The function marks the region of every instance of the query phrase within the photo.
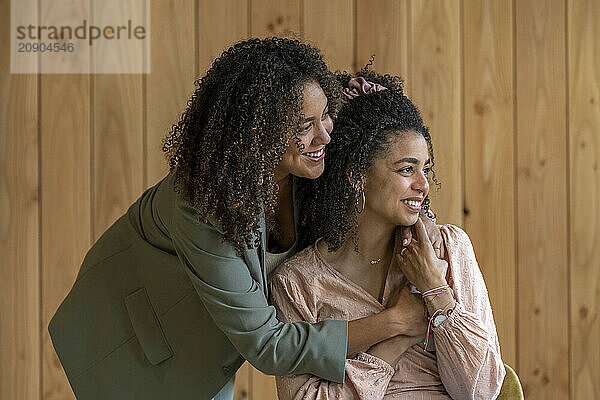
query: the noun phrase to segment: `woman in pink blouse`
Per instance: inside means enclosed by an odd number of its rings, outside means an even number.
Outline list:
[[[341,75],[347,99],[339,114],[325,160],[327,167],[320,179],[305,182],[299,194],[303,199],[301,245],[309,246],[278,268],[270,279],[272,299],[281,321],[307,321],[312,323],[329,319],[356,319],[375,314],[398,302],[406,311],[405,322],[397,328],[402,334],[349,357],[346,361],[346,376],[343,384],[335,383],[310,375],[291,375],[276,378],[279,399],[492,399],[498,396],[505,374],[488,294],[470,240],[464,231],[453,225],[440,225],[445,247],[436,252],[424,228],[420,213],[428,209],[429,180],[436,182],[432,169],[434,162],[430,135],[416,107],[403,93],[400,79],[365,71],[359,79]],[[399,243],[398,226],[415,226],[411,243]]]

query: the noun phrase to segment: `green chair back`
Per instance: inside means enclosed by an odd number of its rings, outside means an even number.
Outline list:
[[[506,374],[497,400],[520,400],[524,399],[522,387],[519,379],[515,371],[508,365],[504,364],[506,370]]]

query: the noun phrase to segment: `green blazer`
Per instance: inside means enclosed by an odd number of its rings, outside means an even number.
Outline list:
[[[173,192],[173,175],[169,174],[161,182],[150,188],[103,234],[86,255],[73,287],[50,322],[49,329],[53,344],[75,394],[79,400],[98,399],[210,399],[235,373],[246,358],[257,369],[272,375],[311,373],[339,383],[344,381],[348,321],[325,321],[312,325],[305,322],[282,323],[277,320],[275,310],[268,302],[268,288],[265,267],[265,223],[261,218],[261,247],[248,250],[239,258],[230,244],[222,241],[223,234],[218,221],[212,218],[208,223],[197,222],[194,210]]]

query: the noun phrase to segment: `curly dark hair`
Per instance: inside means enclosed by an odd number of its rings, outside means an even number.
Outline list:
[[[331,138],[331,142],[327,147],[325,162],[327,166],[323,174],[315,180],[301,179],[299,193],[303,199],[301,209],[300,230],[300,249],[312,244],[322,236],[328,245],[328,251],[335,251],[341,247],[348,235],[353,239],[354,249],[358,252],[358,226],[356,205],[359,197],[361,184],[377,157],[385,153],[389,148],[390,140],[408,131],[414,131],[423,135],[427,143],[432,168],[434,163],[432,143],[429,130],[424,124],[418,108],[403,94],[403,82],[398,76],[382,75],[363,69],[358,75],[369,81],[385,86],[388,90],[362,95],[346,102],[339,111]],[[339,82],[345,87],[352,76],[345,74],[338,74]],[[428,197],[423,201],[423,208],[427,211],[430,201]],[[432,169],[432,179],[439,186]],[[353,177],[354,185],[348,179],[349,175]]]
[[[222,227],[225,240],[230,241],[239,256],[245,248],[259,246],[259,219],[264,206],[265,215],[272,215],[277,207],[277,185],[274,181],[274,171],[286,150],[290,141],[296,134],[302,118],[303,86],[310,81],[318,82],[327,97],[330,114],[334,118],[340,105],[340,85],[335,76],[327,67],[318,49],[294,39],[274,38],[252,39],[235,44],[216,59],[204,77],[195,82],[196,88],[179,122],[174,125],[162,144],[172,172],[175,168],[175,189],[198,213],[198,219],[206,222],[208,217],[216,215]]]

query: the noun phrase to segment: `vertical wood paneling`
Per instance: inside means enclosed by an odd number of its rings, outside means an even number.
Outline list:
[[[132,202],[143,192],[143,143],[142,120],[143,105],[142,96],[142,79],[140,75],[93,75],[93,180],[92,221],[94,241],[119,217],[124,213]]]
[[[142,76],[138,74],[97,74],[92,76],[92,125],[93,135],[92,144],[93,148],[92,183],[92,237],[94,241],[119,217],[124,213],[132,202],[142,193],[144,169],[143,160],[144,149],[143,144],[143,107]],[[114,9],[127,6],[128,2],[120,4],[118,0],[107,0],[103,2],[94,2],[93,16],[99,20],[107,13]],[[125,64],[129,62],[140,62],[135,58],[144,56],[140,54],[121,54],[120,62]],[[92,60],[95,65],[103,62],[99,53],[93,51]],[[133,10],[127,10],[128,15],[133,15]]]
[[[51,342],[47,327],[58,306],[72,286],[82,260],[91,243],[90,172],[90,76],[86,74],[47,74],[41,76],[40,107],[41,194],[41,263],[42,307],[41,324],[42,346],[42,398],[46,400],[66,400],[75,398]],[[66,2],[59,3],[55,0],[42,0],[40,4],[42,19],[46,24],[51,23],[58,25],[68,11],[70,21],[83,20],[89,16],[89,3],[74,4]],[[41,58],[42,72],[66,66],[47,58]],[[85,66],[89,69],[89,48],[81,48],[83,62],[88,62]],[[61,240],[57,243],[57,233]]]
[[[186,0],[151,0],[152,26],[151,35],[151,72],[146,78],[146,149],[146,165],[147,177],[146,186],[152,186],[168,172],[168,164],[163,155],[161,142],[171,128],[178,120],[186,105],[186,100],[191,96],[195,74],[195,10],[194,3]]]
[[[9,1],[1,1],[0,6],[0,50],[2,54],[0,61],[0,271],[0,399],[13,399],[34,400],[40,398],[40,316],[39,235],[38,92],[38,77],[32,74],[10,75],[10,42],[11,12],[27,16],[26,20],[31,23],[37,21],[37,6],[30,9],[23,3],[12,4],[17,8],[10,10]]]
[[[277,400],[277,392],[276,388],[275,377],[266,375],[259,371],[253,368],[252,379],[252,399],[255,400],[263,399],[266,400]]]
[[[596,1],[569,0],[568,5],[568,46],[569,98],[570,174],[570,255],[571,332],[570,339],[572,355],[571,373],[572,399],[600,399],[600,317],[600,230],[600,17],[600,4]]]
[[[357,0],[356,5],[357,22],[356,29],[356,70],[361,69],[367,65],[371,56],[375,55],[375,62],[371,68],[380,73],[386,73],[400,76],[405,80],[408,76],[408,69],[409,25],[408,0],[382,0],[377,2],[377,7],[373,7],[373,2],[369,0]]]
[[[41,331],[43,342],[42,365],[43,383],[43,398],[47,400],[58,400],[75,399],[51,342],[47,327],[58,306],[71,288],[84,256],[91,244],[90,229],[90,106],[90,79],[88,75],[72,74],[74,75],[43,75],[41,79],[41,113],[40,117],[41,141],[42,233],[42,261],[41,265],[43,298]],[[57,244],[57,235],[60,240]]]
[[[354,59],[354,26],[355,16],[353,0],[330,0],[326,1],[312,0],[304,0],[303,16],[304,38],[316,47],[320,48],[330,69],[335,70],[344,70],[351,72],[355,70]]]
[[[517,143],[517,166],[518,290],[519,308],[518,331],[519,369],[527,399],[569,398],[568,309],[567,173],[566,136],[566,122],[565,21],[565,2],[556,0],[536,1],[516,1],[516,3]]]
[[[248,0],[198,0],[197,39],[198,43],[197,49],[198,75],[203,77],[215,58],[219,57],[221,53],[236,42],[246,39],[248,35]]]
[[[90,128],[89,124],[90,80],[89,75],[52,75],[42,76],[40,124],[41,122],[42,198],[42,261],[41,265],[43,302],[42,307],[42,325],[43,351],[42,355],[43,391],[43,398],[61,400],[74,398],[66,377],[54,350],[48,332],[47,327],[58,306],[70,289],[84,256],[90,245]],[[57,245],[57,233],[60,233],[61,242]]]
[[[0,399],[62,399],[74,398],[47,335],[47,323],[71,285],[88,246],[143,192],[167,172],[159,142],[183,111],[197,79],[226,48],[249,35],[302,37],[323,50],[330,68],[353,71],[366,65],[371,54],[376,54],[373,70],[402,76],[432,132],[441,191],[431,197],[440,221],[464,225],[472,240],[488,286],[505,361],[517,369],[528,398],[600,398],[600,323],[597,316],[600,305],[600,235],[598,225],[600,210],[600,43],[600,8],[594,0],[493,1],[459,0],[236,0],[152,1],[151,75],[9,75],[10,0],[0,1],[2,27],[0,75]],[[237,373],[235,399],[275,399],[275,381],[245,364]],[[95,2],[94,18],[98,21],[109,8],[128,7],[124,1]],[[67,12],[42,0],[41,15]],[[127,52],[120,61],[141,59],[143,53]],[[12,9],[35,17],[38,9]]]
[[[234,396],[234,400],[253,400],[258,398],[253,396],[252,387],[252,379],[254,374],[253,367],[246,361],[238,370],[235,377]]]
[[[463,225],[463,178],[461,116],[461,93],[462,89],[461,78],[460,2],[453,0],[428,0],[410,2],[411,45],[410,54],[410,74],[407,78],[407,86],[412,94],[412,99],[421,111],[426,124],[430,127],[434,148],[436,177],[442,184],[442,188],[438,191],[436,185],[431,186],[430,195],[433,210],[437,213],[439,222]]]
[[[470,0],[464,3],[463,35],[464,39],[464,157],[465,209],[469,211],[464,216],[465,227],[473,243],[488,289],[501,346],[503,360],[516,368],[516,283],[514,215],[515,194],[514,189],[513,90],[512,2]]]
[[[273,36],[294,38],[295,39],[301,39],[301,0],[251,0],[251,18],[250,27],[252,37],[268,37]]]

